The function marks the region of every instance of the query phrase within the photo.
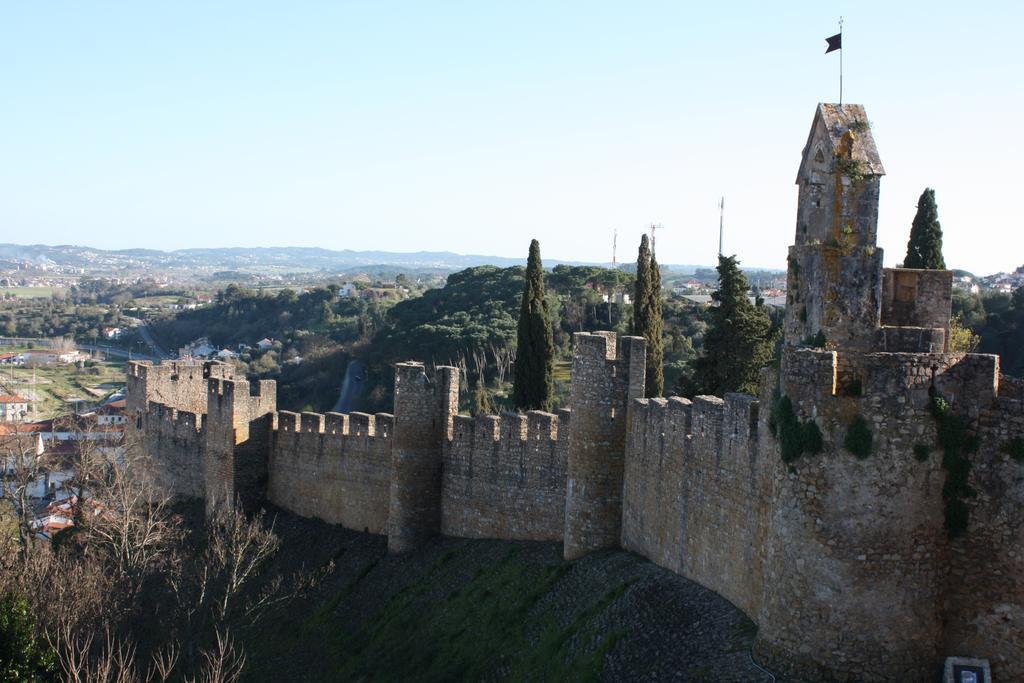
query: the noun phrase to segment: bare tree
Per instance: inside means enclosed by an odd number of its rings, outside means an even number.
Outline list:
[[[489,347],[494,360],[496,369],[497,383],[500,386],[504,384],[514,362],[516,354],[515,348],[508,345],[501,345],[493,344]]]
[[[66,336],[59,338],[55,338],[51,340],[51,347],[55,353],[60,354],[70,353],[76,351],[77,347],[72,336]]]
[[[482,347],[477,347],[472,350],[472,355],[474,368],[477,378],[477,383],[478,387],[486,386],[486,381],[485,372],[487,365],[487,358],[486,349]]]
[[[170,499],[154,490],[151,478],[144,471],[152,465],[135,444],[121,441],[119,446],[99,458],[95,452],[89,456],[92,446],[86,446],[87,455],[80,456],[86,467],[93,467],[92,475],[84,475],[93,489],[92,508],[83,514],[89,517],[83,520],[89,541],[106,555],[122,580],[127,579],[132,587],[139,588],[144,575],[176,561],[173,551],[181,539],[182,531],[173,520],[169,509]],[[105,470],[104,476],[98,476],[97,471],[101,468]]]
[[[32,489],[41,480],[45,481],[45,476],[48,470],[45,451],[42,449],[38,434],[28,430],[23,425],[17,424],[12,427],[13,432],[0,437],[0,458],[3,462],[3,495],[10,498],[13,503],[18,525],[18,534],[23,556],[32,546],[35,539],[35,531],[33,527],[35,512],[32,501]]]
[[[245,663],[245,653],[236,649],[227,631],[217,630],[214,647],[202,653],[204,665],[197,683],[234,683],[240,679]]]

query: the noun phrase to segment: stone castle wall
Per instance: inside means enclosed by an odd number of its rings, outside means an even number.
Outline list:
[[[574,340],[571,399],[573,412],[567,468],[564,557],[573,559],[594,551],[618,546],[621,539],[622,502],[626,435],[634,399],[644,396],[645,364],[644,338],[634,337],[617,338],[613,332],[593,333],[575,333]]]
[[[267,454],[271,439],[273,416],[276,406],[276,382],[264,380],[252,386],[247,380],[212,377],[207,382],[207,417],[204,427],[205,436],[204,463],[206,489],[204,496],[209,513],[221,506],[239,503],[248,508],[256,507],[265,497],[267,485]]]
[[[952,543],[946,596],[947,604],[944,651],[987,653],[993,664],[993,672],[1006,680],[1024,680],[1024,580],[1024,463],[1014,460],[1005,449],[1012,438],[1024,438],[1024,381],[998,375],[997,394],[992,402],[978,411],[976,420],[980,442],[978,452],[973,456],[970,483],[977,495],[968,501],[971,522],[968,532]]]
[[[860,353],[787,347],[780,372],[765,370],[759,395],[630,400],[632,364],[621,350],[587,353],[606,339],[586,335],[577,347],[577,365],[591,363],[590,386],[605,372],[609,401],[594,392],[590,412],[622,427],[618,543],[733,600],[759,624],[757,655],[778,673],[816,678],[879,679],[891,674],[910,679],[929,678],[943,653],[956,652],[989,657],[1003,676],[1024,675],[1014,654],[1024,651],[1024,595],[1020,586],[1024,521],[1024,467],[1002,450],[1008,440],[1024,435],[1024,383],[999,376],[997,357],[973,354]],[[399,374],[408,381],[403,405],[420,409],[410,423],[403,416],[272,412],[268,384],[253,389],[243,380],[207,378],[207,413],[196,414],[149,401],[140,428],[174,493],[224,501],[229,494],[265,498],[295,513],[401,539],[410,547],[431,533],[505,539],[566,540],[574,530],[567,504],[578,413],[456,417],[457,372],[448,368],[433,377],[420,365],[409,364]],[[942,488],[946,478],[929,403],[933,386],[981,439],[972,460],[969,532],[950,542],[944,527]],[[801,421],[814,420],[823,434],[824,452],[784,464],[768,421],[775,389],[790,398]],[[872,453],[861,461],[843,447],[847,428],[860,415],[872,430]],[[576,514],[607,513],[609,497],[599,491],[594,500],[581,496]],[[418,424],[421,430],[408,433],[405,460],[395,458],[395,444],[404,426]],[[610,492],[615,472],[593,460],[586,476],[603,475]],[[395,473],[413,457],[415,466],[402,481]],[[919,443],[932,451],[923,463],[913,456]],[[588,478],[577,476],[578,491],[592,491]],[[396,510],[396,484],[406,489]]]
[[[279,411],[268,463],[269,479],[267,494],[270,501],[301,516],[317,518],[352,529],[381,534],[387,531],[388,510],[391,476],[391,452],[393,440],[394,416],[383,413],[372,415],[363,413],[339,414],[295,413]]]
[[[852,354],[791,348],[784,356],[780,390],[792,399],[801,420],[813,419],[822,431],[825,449],[820,455],[805,455],[789,467],[782,467],[777,440],[761,436],[761,450],[775,463],[764,570],[764,602],[757,618],[760,628],[757,653],[778,671],[795,675],[856,680],[892,677],[913,680],[932,678],[943,654],[968,652],[1002,662],[1000,673],[1011,678],[1021,675],[1020,665],[1004,654],[1023,651],[1020,636],[1024,621],[1011,605],[1021,605],[1020,577],[1021,519],[1017,511],[1023,473],[991,444],[1009,433],[992,438],[982,416],[1005,426],[1004,409],[1015,400],[998,396],[998,364],[995,356],[955,354]],[[947,478],[935,422],[929,410],[930,391],[938,391],[981,441],[974,456],[971,483],[979,495],[968,502],[972,512],[967,532],[951,541],[945,527],[943,488]],[[857,416],[864,419],[872,431],[871,453],[860,460],[843,447],[848,428]],[[930,455],[922,462],[915,455],[915,446],[927,447]],[[839,367],[856,381],[844,386]],[[1002,636],[1003,644],[981,641]]]
[[[441,533],[458,537],[562,541],[565,521],[565,496],[569,433],[569,410],[555,414],[532,410],[524,415],[512,414],[454,418],[452,439],[445,441],[443,452]]]
[[[152,455],[154,465],[151,469],[154,485],[174,497],[201,498],[205,495],[205,476],[204,459],[205,441],[203,429],[205,415],[176,409],[154,401],[149,403],[148,408],[130,421],[130,428],[135,430],[141,443],[142,452]]]
[[[894,326],[944,329],[947,338],[952,310],[952,272],[945,270],[929,270],[894,268],[885,268],[883,272],[881,322],[882,326]]]
[[[622,546],[719,592],[749,614],[756,615],[761,605],[763,556],[770,496],[768,476],[776,462],[766,462],[758,446],[759,401],[746,394],[728,394],[725,398],[698,396],[692,402],[681,398],[636,400],[626,450],[622,532]]]

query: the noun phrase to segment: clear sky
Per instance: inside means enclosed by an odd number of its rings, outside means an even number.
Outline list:
[[[1024,91],[1021,2],[816,2],[812,3],[560,2],[76,2],[3,2],[0,18],[0,242],[92,245],[105,248],[293,245],[404,251],[440,250],[525,257],[530,237],[539,238],[545,258],[609,261],[613,229],[619,229],[619,261],[633,260],[644,225],[657,221],[660,262],[713,264],[717,247],[718,197],[726,196],[726,253],[737,253],[744,265],[783,267],[795,224],[795,174],[817,102],[837,100],[839,53],[822,54],[841,13],[844,24],[845,100],[866,105],[887,175],[883,180],[879,237],[887,266],[902,260],[917,198],[926,185],[936,189],[947,263],[983,274],[1024,265],[1022,188]]]

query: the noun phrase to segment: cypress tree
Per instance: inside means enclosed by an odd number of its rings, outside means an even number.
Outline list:
[[[549,410],[553,383],[553,337],[545,292],[543,268],[541,262],[539,242],[534,239],[530,244],[525,283],[517,332],[518,344],[514,373],[513,400],[517,408],[525,410]]]
[[[661,397],[664,387],[663,362],[663,329],[660,269],[650,247],[648,237],[645,233],[642,238],[638,254],[636,280],[634,295],[634,309],[633,332],[635,336],[644,336],[646,344],[646,362],[645,395],[649,397]]]
[[[908,246],[907,254],[903,267],[921,269],[946,269],[942,252],[942,232],[939,220],[934,190],[927,187],[920,197],[917,207],[917,211],[913,221]]]
[[[752,304],[748,298],[749,282],[739,267],[735,256],[728,257],[720,256],[717,269],[719,274],[719,289],[711,296],[718,305],[711,310],[710,323],[703,342],[703,352],[694,365],[697,385],[703,393],[721,396],[728,392],[741,392],[756,393],[759,370],[770,362],[772,351],[770,318],[762,303]]]
[[[650,313],[647,303],[650,299],[650,287],[651,283],[650,274],[651,251],[648,237],[645,233],[642,237],[637,260],[633,307],[634,312],[632,330],[634,336],[644,336],[648,326],[648,317]]]

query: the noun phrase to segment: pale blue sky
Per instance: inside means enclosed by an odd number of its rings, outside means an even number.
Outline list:
[[[822,54],[840,14],[844,15],[845,101],[866,104],[887,175],[882,184],[880,239],[890,265],[902,259],[917,197],[926,185],[936,188],[949,265],[987,273],[1024,264],[1024,228],[1020,203],[1024,93],[1019,33],[1024,15],[1021,3],[903,2],[768,3],[582,2],[427,3],[249,2],[8,2],[0,6],[0,241],[86,244],[105,248],[294,245],[409,251],[424,249],[525,257],[529,238],[538,237],[546,258],[609,261],[613,228],[619,229],[619,259],[631,260],[644,225],[657,221],[659,261],[712,264],[717,249],[718,196],[726,196],[726,249],[751,266],[782,266],[794,233],[797,165],[817,102],[837,99],[838,54]]]

